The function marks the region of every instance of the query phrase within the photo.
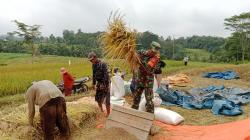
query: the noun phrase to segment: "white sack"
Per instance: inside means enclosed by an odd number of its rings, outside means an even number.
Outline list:
[[[125,94],[130,94],[131,93],[131,89],[130,88],[131,82],[129,81],[124,81],[124,84]]]
[[[124,81],[119,74],[116,75],[111,78],[111,85],[110,94],[118,98],[122,98],[125,94],[124,83]]]
[[[154,107],[159,107],[161,105],[162,101],[162,99],[160,98],[158,93],[154,93],[153,104],[154,102]],[[142,111],[146,111],[146,106],[145,108],[146,102],[146,100],[144,94],[143,94],[141,98],[141,101],[139,105],[139,110]]]
[[[154,79],[153,90],[154,94],[158,88],[158,84],[156,79],[154,75]]]
[[[117,105],[122,106],[125,104],[125,99],[123,98],[116,98],[118,97],[111,96],[110,102],[112,107],[113,104]]]
[[[154,111],[155,116],[155,120],[161,121],[162,122],[168,124],[176,125],[185,120],[184,119],[182,116],[175,112],[164,108],[158,107],[156,107]]]

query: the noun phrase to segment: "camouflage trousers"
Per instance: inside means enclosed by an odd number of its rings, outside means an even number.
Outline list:
[[[141,101],[141,96],[143,92],[143,90],[145,90],[146,106],[146,111],[150,113],[154,113],[154,105],[152,99],[153,101],[153,90],[152,88],[148,88],[138,87],[136,90],[132,107],[133,108],[138,110],[140,101]]]

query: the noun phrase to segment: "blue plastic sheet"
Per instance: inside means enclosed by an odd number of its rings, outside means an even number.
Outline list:
[[[210,87],[202,88],[194,88],[187,92],[180,91],[171,89],[167,89],[163,87],[160,87],[157,91],[163,101],[162,104],[165,105],[177,105],[187,109],[211,109],[214,115],[219,115],[219,114],[231,116],[242,114],[242,110],[240,106],[249,102],[250,102],[250,91],[248,90],[244,90],[240,88],[226,88],[223,86],[208,86]]]
[[[234,79],[238,79],[239,77],[236,72],[232,71],[226,71],[222,72],[209,72],[204,74],[203,77],[210,78],[222,79],[229,80]]]

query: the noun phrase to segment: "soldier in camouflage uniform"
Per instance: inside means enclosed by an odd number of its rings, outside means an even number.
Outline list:
[[[141,96],[143,92],[143,90],[145,91],[146,105],[146,110],[147,112],[154,113],[154,105],[152,100],[153,98],[153,91],[154,75],[154,71],[157,64],[160,58],[160,54],[159,52],[160,48],[160,44],[158,43],[153,41],[151,44],[151,48],[149,50],[145,51],[139,51],[138,53],[140,57],[142,64],[139,68],[137,75],[137,79],[136,83],[137,85],[133,103],[132,108],[137,109],[139,108],[139,104],[141,99]]]

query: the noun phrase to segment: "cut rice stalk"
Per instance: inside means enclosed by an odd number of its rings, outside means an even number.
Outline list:
[[[108,22],[108,26],[106,32],[103,33],[100,38],[102,45],[103,43],[104,49],[104,53],[105,57],[113,59],[124,59],[127,64],[130,68],[133,71],[138,68],[141,63],[136,51],[136,31],[128,28],[123,20],[123,16],[117,11],[113,14],[111,12]]]

